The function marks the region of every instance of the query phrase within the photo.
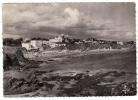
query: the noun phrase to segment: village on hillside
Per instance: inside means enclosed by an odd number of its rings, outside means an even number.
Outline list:
[[[99,40],[95,38],[89,38],[85,40],[77,39],[70,38],[62,34],[54,38],[48,40],[42,39],[24,39],[21,44],[22,47],[29,51],[30,50],[37,50],[41,51],[52,48],[60,47],[62,49],[66,49],[71,50],[80,49],[85,48],[85,50],[89,49],[93,50],[91,49],[113,49],[130,48],[135,48],[135,44],[137,44],[133,41],[126,42],[118,41],[111,41],[103,40]]]

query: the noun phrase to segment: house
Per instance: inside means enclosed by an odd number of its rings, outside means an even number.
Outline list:
[[[42,40],[26,40],[28,41],[23,41],[21,45],[23,45],[21,46],[27,49],[25,50],[28,50],[37,49],[37,50],[42,47],[42,42],[43,44]]]
[[[50,39],[48,42],[49,46],[52,48],[60,46],[63,46],[64,45],[63,42],[65,39],[64,35],[62,34],[57,37],[53,39]]]
[[[60,35],[59,36],[54,38],[55,39],[49,39],[49,41],[42,39],[44,40],[40,39],[35,39],[29,40],[27,43],[26,41],[22,42],[22,47],[26,48],[28,50],[34,50],[32,49],[37,50],[41,50],[39,49],[43,50],[46,46],[50,46],[48,47],[53,48],[61,46],[66,46],[66,43],[64,42],[70,42],[66,40],[68,40],[68,38],[65,38],[63,34],[62,34]]]
[[[119,41],[118,40],[117,44],[122,45],[124,45],[124,43]]]
[[[49,43],[49,41],[44,40],[43,39],[42,44],[48,45]]]
[[[43,44],[42,40],[31,40],[30,43],[32,47],[32,49],[38,49],[42,47],[42,42]]]
[[[64,38],[64,35],[61,35],[53,39],[50,39],[49,42],[52,43],[63,42]]]
[[[25,41],[27,42],[22,42],[22,44],[21,44],[23,48],[26,48],[26,50],[31,50],[32,48],[30,42],[31,41]]]

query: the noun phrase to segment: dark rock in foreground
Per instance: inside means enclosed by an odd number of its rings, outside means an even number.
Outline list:
[[[44,75],[46,72],[43,73],[38,75],[38,73],[37,71],[28,76],[29,80],[23,79],[10,78],[4,79],[4,95],[8,95],[21,94],[33,92],[38,91],[42,91],[45,95],[45,93],[51,93],[57,91],[59,91],[54,94],[56,96],[123,96],[136,95],[136,82],[126,82],[114,83],[114,78],[118,78],[124,76],[125,74],[125,72],[110,71],[108,72],[102,73],[98,73],[94,75],[91,76],[87,74],[83,73],[79,73],[74,76],[61,76],[57,75],[48,77],[41,76]],[[36,96],[43,96],[41,92]],[[112,81],[110,80],[112,77],[113,80]],[[73,84],[70,84],[70,82],[73,82]],[[104,82],[106,84],[101,84]],[[111,78],[107,78],[107,77],[111,77]],[[53,82],[55,83],[50,83]],[[58,83],[58,88],[57,86]],[[70,87],[67,87],[68,86]]]

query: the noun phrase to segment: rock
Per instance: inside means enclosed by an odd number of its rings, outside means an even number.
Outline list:
[[[12,61],[10,57],[7,55],[9,54],[3,53],[3,67],[4,71],[11,69],[8,67],[12,66]]]

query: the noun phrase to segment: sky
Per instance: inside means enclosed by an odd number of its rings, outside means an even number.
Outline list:
[[[7,3],[3,4],[2,12],[3,30],[3,37],[6,38],[21,38],[19,37],[28,38],[38,37],[45,38],[52,38],[61,34],[64,34],[74,38],[78,38],[83,39],[90,37],[107,40],[129,41],[131,40],[135,41],[136,39],[136,31],[135,10],[135,4],[133,3],[101,3],[96,3],[92,2],[94,3],[27,3],[13,3],[9,4]]]

